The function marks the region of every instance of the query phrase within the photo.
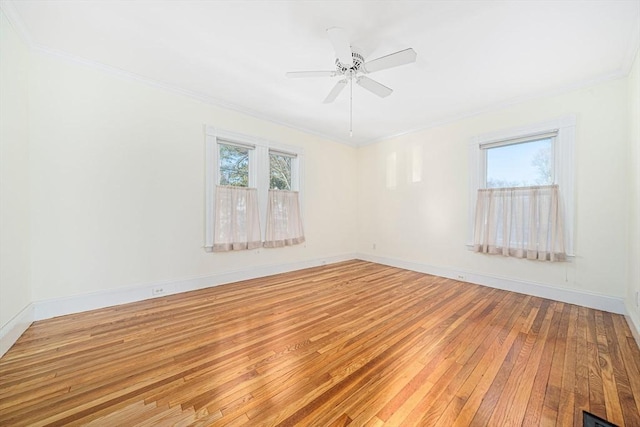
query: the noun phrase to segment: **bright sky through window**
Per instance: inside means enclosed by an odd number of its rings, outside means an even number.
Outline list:
[[[552,164],[552,138],[500,146],[486,149],[486,178],[487,188],[514,187],[519,187],[539,185],[548,185],[553,183]]]

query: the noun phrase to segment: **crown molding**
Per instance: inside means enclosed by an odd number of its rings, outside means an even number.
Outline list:
[[[0,9],[6,16],[7,20],[14,30],[27,46],[31,48],[35,45],[31,38],[26,26],[19,16],[19,15],[12,1],[8,0],[0,0]]]
[[[620,68],[616,71],[609,74],[533,94],[521,96],[498,102],[482,108],[449,115],[441,119],[429,122],[422,126],[357,142],[280,120],[274,118],[253,109],[224,101],[203,93],[185,89],[177,85],[159,81],[154,79],[95,61],[46,47],[34,42],[14,6],[15,0],[0,0],[0,8],[5,14],[9,22],[22,40],[34,51],[98,70],[127,79],[139,82],[155,88],[197,100],[209,105],[233,111],[257,119],[280,126],[352,147],[357,148],[451,124],[472,117],[501,110],[508,107],[535,100],[559,95],[608,81],[628,76],[640,46],[640,37],[635,37],[630,41],[629,48]],[[640,34],[640,20],[635,27],[634,34]]]
[[[156,80],[145,76],[92,60],[84,58],[61,51],[49,48],[32,42],[31,49],[36,52],[89,68],[94,69],[122,78],[134,81],[175,94],[187,97],[212,106],[234,111],[247,116],[315,136],[328,140],[356,147],[352,142],[319,132],[303,127],[293,125],[290,123],[278,120],[252,109],[224,101],[202,93],[185,89],[177,85]]]
[[[629,71],[619,70],[612,73],[596,78],[586,80],[561,87],[540,92],[540,93],[518,97],[496,103],[480,109],[467,111],[459,114],[455,114],[443,119],[431,122],[423,126],[395,134],[370,140],[358,146],[364,146],[413,134],[439,127],[448,125],[466,119],[480,115],[499,111],[506,108],[528,102],[560,95],[580,90],[602,83],[628,77]]]
[[[0,8],[4,13],[8,21],[19,36],[32,51],[51,56],[63,60],[127,79],[142,83],[152,87],[197,100],[209,105],[233,111],[264,121],[325,139],[354,147],[358,146],[354,142],[304,127],[294,125],[284,121],[278,120],[250,108],[227,102],[199,92],[188,90],[176,85],[160,81],[112,66],[65,52],[50,48],[34,42],[15,8],[13,0],[0,0]]]
[[[633,32],[632,30],[633,37],[629,44],[629,47],[625,56],[621,69],[621,73],[627,76],[629,75],[637,54],[640,48],[640,19],[638,19],[635,26]]]

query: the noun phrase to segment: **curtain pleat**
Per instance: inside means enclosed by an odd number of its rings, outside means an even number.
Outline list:
[[[288,246],[303,243],[305,240],[299,205],[299,195],[297,191],[269,190],[267,213],[266,235],[265,239],[264,246],[270,248]]]
[[[566,252],[564,244],[564,228],[562,215],[560,209],[558,185],[531,187],[483,189],[478,190],[474,228],[473,249],[477,252],[537,260],[558,261],[566,261]]]
[[[261,241],[261,235],[259,222],[257,189],[231,186],[216,186],[215,205],[214,240],[213,251],[219,252],[252,249],[260,247]]]

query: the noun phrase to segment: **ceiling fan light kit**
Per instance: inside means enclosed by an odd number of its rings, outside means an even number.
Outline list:
[[[358,72],[363,72],[362,67],[364,63],[364,59],[362,55],[352,50],[351,54],[352,60],[351,64],[345,64],[341,62],[339,58],[336,58],[335,64],[337,69],[336,73],[344,75],[354,74]]]
[[[350,127],[349,132],[352,137],[352,100],[353,80],[360,86],[374,94],[383,98],[389,96],[393,90],[364,75],[410,63],[415,62],[417,57],[416,52],[411,48],[406,49],[366,62],[363,56],[350,45],[344,29],[337,27],[332,27],[326,30],[328,37],[333,46],[336,57],[335,63],[336,71],[302,71],[286,73],[287,77],[295,78],[304,77],[332,77],[339,76],[343,77],[334,86],[323,102],[332,103],[349,83],[350,88]]]

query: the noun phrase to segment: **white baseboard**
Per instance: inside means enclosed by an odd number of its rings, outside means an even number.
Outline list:
[[[543,284],[501,277],[439,267],[407,261],[358,253],[358,259],[438,276],[525,294],[583,306],[614,313],[628,315],[623,299],[600,294],[550,286]]]
[[[286,264],[251,267],[246,269],[205,276],[142,284],[124,288],[119,288],[74,296],[38,301],[34,303],[35,309],[35,320],[39,320],[96,309],[165,296],[178,293],[191,291],[224,284],[282,273],[344,261],[351,260],[357,257],[352,253],[329,257]],[[153,289],[162,288],[162,292],[154,294]]]
[[[634,338],[640,348],[640,320],[636,314],[635,316],[634,310],[628,306],[626,307],[627,311],[625,317]],[[630,304],[629,300],[626,304]]]
[[[8,322],[0,328],[0,358],[4,355],[18,339],[27,329],[35,319],[34,314],[35,314],[34,305],[29,303],[26,307],[17,314]]]
[[[640,322],[628,314],[632,312],[626,309],[623,299],[600,294],[553,287],[542,284],[456,270],[407,261],[363,254],[347,254],[286,264],[263,266],[199,277],[150,283],[80,295],[40,301],[30,304],[5,325],[0,328],[0,357],[8,350],[33,321],[123,304],[245,280],[262,277],[355,259],[373,262],[419,272],[535,296],[625,315],[636,340],[640,347]],[[162,287],[163,293],[154,295],[152,290]]]

